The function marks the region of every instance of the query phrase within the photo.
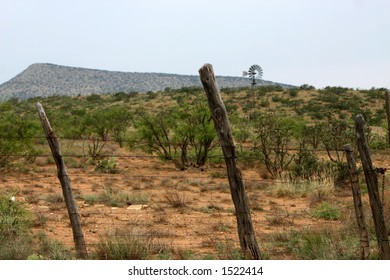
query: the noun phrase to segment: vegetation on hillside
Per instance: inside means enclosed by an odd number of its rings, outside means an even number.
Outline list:
[[[13,99],[0,103],[0,167],[8,167],[15,161],[15,154],[31,162],[39,154],[44,136],[38,120],[35,105],[37,101],[41,102],[56,133],[61,138],[85,140],[85,157],[94,162],[108,156],[114,156],[106,147],[108,141],[117,143],[121,147],[141,150],[147,153],[160,156],[163,160],[172,160],[183,169],[189,166],[204,166],[208,160],[217,158],[221,155],[205,95],[199,87],[145,94],[122,92],[104,95],[93,94],[85,97],[66,97],[34,98],[23,101]],[[342,146],[347,143],[353,143],[353,117],[359,113],[364,115],[369,125],[369,138],[372,148],[379,149],[386,147],[386,130],[384,107],[384,89],[356,90],[338,87],[328,87],[316,91],[312,86],[304,85],[299,88],[291,89],[284,89],[279,86],[263,86],[255,89],[255,101],[251,88],[223,89],[222,95],[228,111],[239,153],[242,161],[250,161],[254,158],[266,166],[271,176],[276,178],[284,172],[291,172],[298,176],[309,176],[321,171],[321,166],[317,151],[325,151],[330,163],[334,164],[339,170],[343,164]]]
[[[73,167],[92,167],[93,173],[121,173],[116,156],[124,149],[134,154],[143,153],[174,163],[178,169],[204,170],[215,165],[219,165],[223,160],[204,92],[197,87],[144,94],[135,92],[127,93],[121,92],[103,95],[94,94],[78,97],[61,96],[23,100],[13,99],[0,103],[0,172],[32,170],[37,156],[50,154],[35,106],[36,102],[42,103],[53,128],[62,145],[68,138],[72,145],[64,145],[63,153],[68,164]],[[342,147],[346,143],[354,144],[354,128],[353,117],[360,112],[368,122],[367,137],[373,150],[387,148],[387,126],[385,122],[384,99],[385,89],[355,90],[338,87],[327,87],[318,91],[308,84],[298,88],[284,89],[279,86],[264,86],[255,88],[222,89],[222,97],[227,109],[233,130],[240,165],[244,167],[257,167],[263,179],[274,179],[275,184],[271,190],[277,198],[285,197],[306,196],[310,199],[310,217],[327,221],[338,221],[343,219],[344,209],[330,198],[335,186],[343,186],[349,180]],[[45,223],[45,217],[41,215],[34,217],[23,207],[23,203],[13,202],[11,192],[0,192],[0,222],[6,226],[1,228],[0,258],[23,259],[61,259],[73,257],[64,246],[48,239],[43,232],[32,231],[31,227],[42,227]],[[335,229],[314,230],[305,228],[286,231],[260,237],[285,246],[285,253],[294,258],[306,259],[341,258],[356,258],[355,250],[358,242],[356,234],[350,232],[352,227],[345,223],[343,232]],[[100,240],[96,245],[94,258],[100,259],[153,258],[171,259],[174,249],[157,243],[150,237],[144,238],[135,230],[126,235],[119,231],[114,231]],[[88,205],[99,203],[112,207],[123,207],[136,203],[149,203],[150,195],[141,191],[131,194],[120,191],[109,185],[94,194],[79,194]],[[197,185],[202,193],[217,187],[220,192],[228,192],[226,185],[218,185],[210,182],[203,185],[198,181],[186,182],[186,186],[168,191],[162,196],[168,206],[182,212],[189,208],[190,201],[181,190]],[[270,226],[293,224],[293,216],[271,204],[276,210],[266,217]],[[209,258],[242,258],[229,244],[217,243],[217,254]],[[250,197],[251,211],[264,211],[257,194],[253,191]],[[54,208],[64,201],[60,195],[52,194],[45,199]],[[206,214],[224,210],[213,204],[201,207],[199,212]],[[261,183],[248,181],[246,185],[248,191],[264,189]],[[196,258],[194,252],[174,252],[187,259]],[[225,177],[225,173],[213,170],[210,179]],[[327,182],[327,188],[314,188],[314,183]],[[217,231],[226,231],[226,225],[217,225]],[[30,196],[29,203],[39,199]]]

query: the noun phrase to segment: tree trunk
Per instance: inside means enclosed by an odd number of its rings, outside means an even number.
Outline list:
[[[38,110],[39,116],[49,144],[51,150],[55,161],[57,166],[57,174],[63,190],[63,194],[71,223],[77,256],[79,258],[84,259],[88,258],[84,236],[82,231],[80,217],[78,213],[77,207],[73,197],[71,186],[70,178],[67,174],[67,170],[61,153],[58,139],[55,135],[47,118],[44,110],[41,104],[38,102],[36,105]]]
[[[369,257],[369,242],[367,228],[365,220],[362,206],[361,193],[359,186],[359,179],[355,159],[353,155],[353,150],[350,144],[344,146],[349,167],[350,176],[351,180],[351,186],[353,197],[355,212],[358,226],[359,230],[360,240],[360,258],[363,260],[367,260]]]
[[[378,245],[380,253],[380,258],[388,260],[390,259],[390,250],[386,225],[384,220],[383,211],[379,195],[377,174],[373,167],[371,159],[369,152],[369,149],[365,135],[364,128],[365,123],[362,115],[358,114],[355,119],[355,125],[357,140],[357,145],[361,159],[367,186],[373,218]]]
[[[236,165],[237,154],[236,153],[234,142],[226,109],[220,95],[219,89],[216,82],[212,64],[206,64],[201,68],[199,70],[200,78],[207,96],[210,109],[216,131],[217,132],[225,160],[232,199],[235,207],[239,239],[241,248],[243,250],[245,257],[250,257],[255,260],[261,259],[260,250],[255,235],[253,227],[249,208],[244,188],[243,178],[240,170]]]

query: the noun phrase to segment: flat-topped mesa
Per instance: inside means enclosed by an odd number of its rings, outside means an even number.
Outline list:
[[[92,69],[64,66],[46,63],[37,63],[31,65],[26,69],[12,79],[0,86],[0,100],[6,100],[12,98],[26,99],[36,97],[61,96],[70,96],[111,93],[124,92],[149,92],[164,91],[166,88],[177,89],[185,87],[200,87],[202,86],[197,75],[185,75],[158,73],[124,72]],[[238,77],[220,76],[218,80],[221,87],[229,87],[233,88],[250,86],[248,78]],[[264,84],[275,84],[275,83],[267,81],[263,81]],[[288,85],[279,84],[284,87],[292,87]]]

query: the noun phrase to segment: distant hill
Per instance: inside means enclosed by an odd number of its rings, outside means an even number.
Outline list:
[[[175,89],[184,87],[201,86],[199,77],[195,75],[184,75],[156,73],[123,72],[99,70],[74,67],[62,66],[44,63],[37,63],[30,66],[25,70],[7,82],[0,85],[0,100],[5,100],[13,98],[25,99],[35,97],[61,96],[65,95],[70,96],[110,93],[123,92],[138,92],[161,91],[167,88]],[[247,78],[223,76],[217,76],[217,82],[220,87],[242,87],[249,86],[250,82]],[[278,84],[284,87],[291,87],[291,85],[277,83],[262,80],[258,84]]]

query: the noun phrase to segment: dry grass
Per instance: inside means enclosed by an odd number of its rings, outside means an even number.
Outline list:
[[[164,197],[168,204],[175,208],[183,208],[188,206],[189,200],[187,196],[184,192],[180,192],[176,190],[172,191],[167,191],[164,196]]]

